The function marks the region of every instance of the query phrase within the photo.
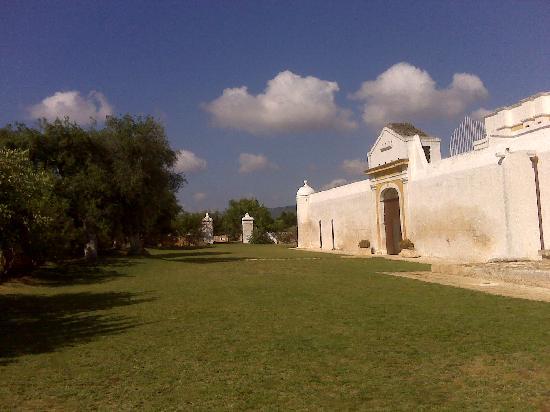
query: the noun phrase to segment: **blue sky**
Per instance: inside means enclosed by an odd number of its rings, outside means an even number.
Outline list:
[[[184,150],[179,165],[190,181],[178,196],[187,210],[223,209],[229,199],[253,195],[269,206],[292,205],[299,183],[307,177],[316,189],[340,179],[351,181],[362,178],[356,171],[385,121],[410,121],[441,139],[446,152],[450,134],[465,114],[510,104],[537,92],[550,90],[550,1],[370,1],[366,2],[280,1],[191,1],[165,2],[57,1],[0,1],[0,124],[17,121],[32,122],[34,117],[68,113],[84,124],[88,114],[122,113],[151,114],[163,121],[173,148]]]

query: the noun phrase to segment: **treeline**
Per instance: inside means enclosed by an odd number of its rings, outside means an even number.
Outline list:
[[[240,240],[242,232],[242,224],[241,220],[245,213],[249,213],[254,219],[254,229],[251,241],[253,243],[273,243],[267,235],[268,232],[280,235],[280,240],[286,243],[292,242],[295,238],[296,226],[297,223],[296,214],[292,212],[284,212],[275,219],[271,215],[270,210],[256,199],[243,198],[238,200],[230,200],[227,208],[224,212],[216,211],[210,211],[209,215],[213,218],[214,235],[227,235],[230,240]],[[191,213],[182,211],[175,220],[174,225],[175,232],[180,236],[185,236],[192,242],[199,242],[202,236],[201,229],[204,212]]]
[[[157,245],[168,237],[184,237],[197,241],[202,237],[201,230],[203,213],[184,212],[177,203],[176,194],[185,182],[185,177],[173,170],[177,153],[170,147],[163,127],[153,117],[136,117],[127,115],[122,117],[108,117],[104,126],[85,129],[67,119],[50,122],[42,119],[35,128],[24,124],[9,125],[0,129],[0,279],[8,272],[62,259],[83,257],[93,259],[104,250],[125,248],[129,254],[141,254],[145,245]],[[247,212],[255,218],[252,242],[257,243],[270,243],[267,232],[295,234],[296,213],[286,212],[274,220],[267,208],[255,199],[230,200],[227,210],[209,213],[214,220],[214,235],[226,234],[233,241],[241,238],[241,219]]]
[[[175,195],[185,181],[184,176],[173,171],[177,153],[169,147],[164,128],[153,117],[136,117],[128,115],[121,117],[108,117],[103,127],[85,129],[67,119],[50,122],[42,120],[36,128],[18,124],[0,129],[0,275],[19,265],[37,265],[44,261],[81,256],[94,258],[100,250],[128,244],[130,254],[142,253],[144,242],[160,237],[173,229],[173,224],[180,211]]]

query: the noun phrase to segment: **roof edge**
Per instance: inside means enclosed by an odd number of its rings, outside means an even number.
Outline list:
[[[540,92],[530,96],[523,99],[518,102],[508,106],[504,106],[494,109],[494,111],[484,116],[483,115],[483,119],[496,115],[499,112],[504,110],[508,110],[513,108],[521,106],[524,103],[534,100],[539,97],[546,96],[550,96],[550,91],[546,91],[544,92]]]

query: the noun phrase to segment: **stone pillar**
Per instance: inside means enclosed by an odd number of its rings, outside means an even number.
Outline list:
[[[505,235],[507,243],[505,258],[522,260],[527,259],[539,259],[540,241],[540,236],[534,168],[528,152],[524,151],[504,152],[505,157],[501,163],[504,177],[502,192],[504,196],[505,220]]]
[[[249,243],[249,241],[253,231],[254,222],[254,218],[252,217],[247,213],[246,213],[244,217],[242,219],[242,242],[245,243]]]
[[[214,243],[213,238],[213,220],[209,215],[207,212],[205,216],[202,220],[202,229],[201,227],[202,235],[202,241],[207,244],[212,244]]]

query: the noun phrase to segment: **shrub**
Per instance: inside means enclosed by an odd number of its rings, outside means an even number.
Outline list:
[[[275,235],[279,243],[286,244],[297,244],[297,231],[295,226],[290,228],[286,231],[279,232]]]
[[[370,248],[370,241],[368,240],[360,240],[358,244],[359,248]]]
[[[411,240],[407,239],[404,239],[400,241],[400,247],[403,249],[414,249],[414,244]]]
[[[254,244],[272,244],[273,242],[268,235],[266,231],[261,229],[262,228],[254,228],[252,233],[249,239],[249,243]]]
[[[191,245],[199,245],[201,242],[203,237],[202,230],[202,223],[203,213],[193,213],[181,211],[172,224],[177,235]]]

